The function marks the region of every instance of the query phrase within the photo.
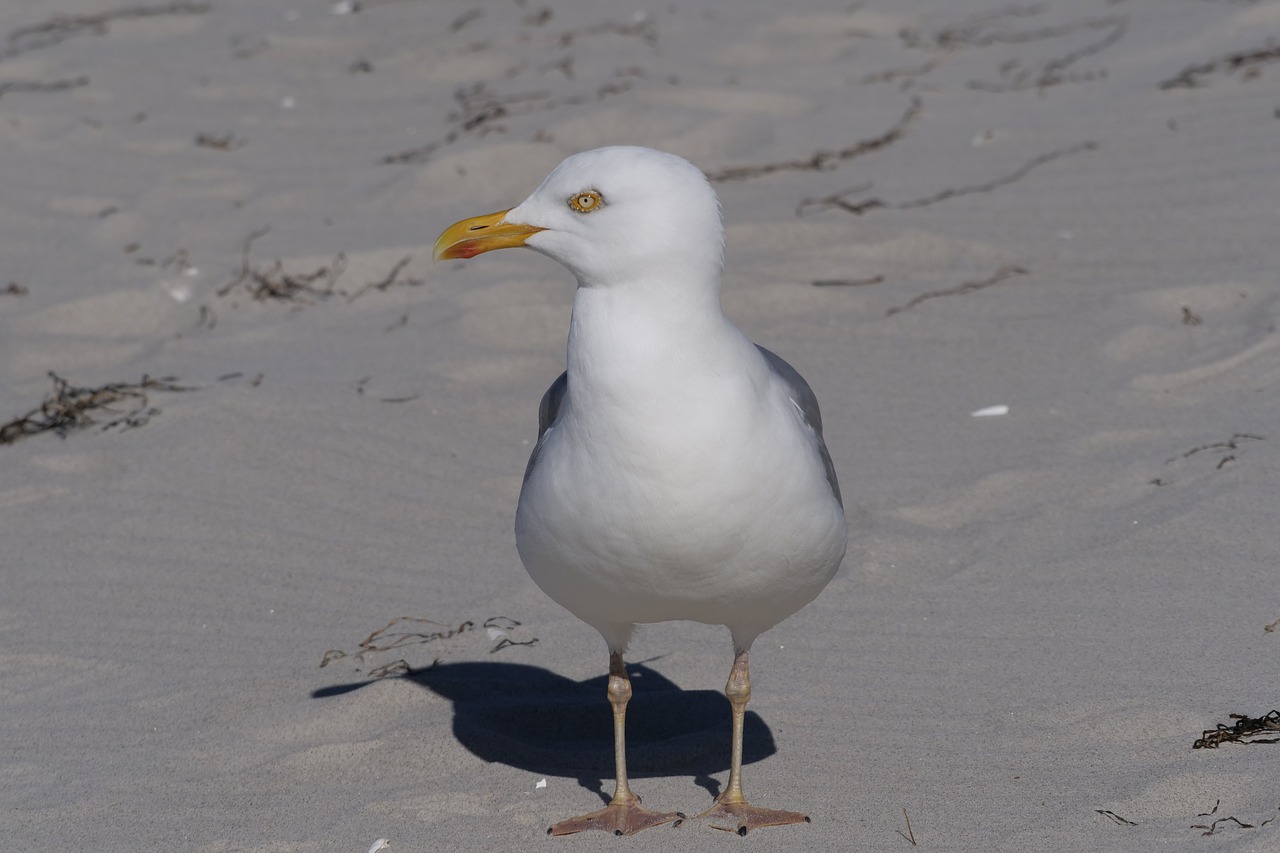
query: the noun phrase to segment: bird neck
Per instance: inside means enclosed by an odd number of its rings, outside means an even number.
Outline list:
[[[693,388],[708,381],[752,345],[723,313],[719,299],[719,287],[700,286],[672,287],[579,287],[576,292],[568,342],[567,367],[571,387],[596,399],[626,399],[636,402],[668,397],[680,387]]]

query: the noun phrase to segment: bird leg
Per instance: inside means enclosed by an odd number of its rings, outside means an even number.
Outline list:
[[[809,816],[796,812],[763,808],[750,805],[743,794],[741,778],[745,710],[751,694],[749,675],[748,651],[737,651],[725,692],[732,708],[732,738],[730,775],[726,787],[711,808],[697,817],[728,819],[732,825],[711,824],[714,828],[746,835],[749,830],[761,827],[786,825],[809,821]]]
[[[547,829],[550,835],[566,835],[593,829],[608,831],[618,835],[631,835],[644,829],[674,822],[678,825],[686,816],[680,812],[661,813],[648,810],[640,805],[640,798],[629,789],[626,768],[625,737],[625,711],[632,694],[631,684],[620,653],[611,651],[608,686],[608,697],[613,710],[616,782],[613,798],[606,807],[593,813],[559,822]]]

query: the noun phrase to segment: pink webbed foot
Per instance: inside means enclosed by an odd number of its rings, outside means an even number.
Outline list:
[[[746,802],[728,803],[717,801],[710,809],[698,815],[698,819],[707,819],[712,821],[711,826],[716,829],[733,832],[744,836],[751,830],[763,827],[788,825],[811,821],[807,815],[793,811],[777,810],[754,806]],[[718,823],[713,821],[725,821],[727,823]]]
[[[680,812],[662,813],[643,808],[637,796],[632,802],[613,802],[596,812],[562,821],[551,826],[547,831],[549,835],[560,836],[591,830],[602,830],[618,835],[631,835],[649,828],[671,823],[678,826],[686,817]]]

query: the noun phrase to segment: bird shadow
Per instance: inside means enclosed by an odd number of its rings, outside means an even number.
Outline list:
[[[602,779],[613,779],[613,718],[606,698],[607,674],[577,682],[536,666],[498,662],[441,663],[399,676],[453,702],[453,732],[458,741],[476,757],[546,776],[572,778],[608,802]],[[627,710],[627,766],[631,778],[689,775],[715,798],[721,785],[712,775],[729,770],[731,706],[723,694],[712,690],[682,690],[658,672],[642,664],[628,665],[634,693]],[[747,711],[744,726],[744,764],[758,762],[777,751],[771,730],[755,712]],[[312,698],[326,698],[356,690],[372,681],[318,688]]]

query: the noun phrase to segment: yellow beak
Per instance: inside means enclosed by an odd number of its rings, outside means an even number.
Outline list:
[[[529,237],[545,229],[534,226],[504,222],[507,210],[495,213],[471,218],[460,221],[446,229],[439,237],[434,248],[433,259],[468,259],[482,253],[498,249],[522,246]]]

